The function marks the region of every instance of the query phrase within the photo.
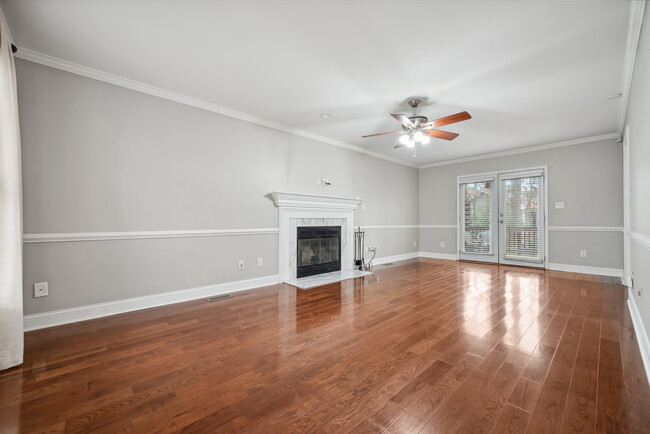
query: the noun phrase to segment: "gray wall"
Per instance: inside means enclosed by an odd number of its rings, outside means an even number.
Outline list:
[[[549,207],[548,226],[578,226],[623,227],[622,200],[622,145],[614,140],[603,141],[494,158],[490,158],[424,169],[420,170],[420,225],[455,225],[457,217],[457,176],[548,165],[548,193]],[[623,232],[569,232],[549,231],[549,263],[622,269],[623,247]],[[421,250],[430,252],[455,254],[457,250],[456,229],[421,228],[420,233]],[[565,208],[558,210],[552,205],[559,200],[565,202]],[[588,250],[588,258],[580,258],[579,250]],[[440,241],[445,242],[445,248],[440,247]]]
[[[565,201],[564,211],[549,207],[549,226],[622,226],[622,156],[620,143],[606,141],[418,170],[386,161],[24,61],[17,62],[23,148],[24,230],[25,234],[267,228],[277,227],[278,211],[266,194],[279,190],[366,198],[366,209],[355,212],[355,225],[370,226],[415,225],[456,225],[456,179],[458,175],[542,165],[549,166],[549,201]],[[277,274],[277,234],[189,238],[68,242],[24,244],[25,314],[29,314]],[[618,232],[550,232],[550,262],[622,269],[622,234]],[[379,257],[421,252],[456,253],[456,229],[367,229],[367,245],[380,245]],[[32,283],[48,280],[50,296],[33,299]],[[329,189],[315,184],[316,177],[328,177],[334,184]],[[246,270],[237,270],[237,259],[246,260]],[[588,258],[579,258],[579,249],[588,249]],[[256,267],[257,257],[264,257],[264,267]]]
[[[58,233],[271,228],[278,227],[278,210],[266,195],[275,190],[365,198],[366,209],[355,212],[355,225],[418,225],[418,170],[390,162],[75,75],[17,59],[23,157],[24,230],[25,234]],[[277,235],[259,235],[141,240],[126,240],[24,244],[25,315],[40,312],[277,274]],[[418,239],[417,229],[375,229],[368,232],[368,243],[380,245],[379,257],[415,252],[414,241]],[[49,281],[49,297],[33,299],[32,283]],[[316,177],[328,177],[334,184],[328,188],[316,185]],[[243,271],[237,270],[237,259],[244,259],[247,265]],[[257,257],[264,257],[264,267],[256,267]]]
[[[637,289],[643,287],[645,292],[650,291],[650,248],[637,240],[639,235],[650,241],[650,172],[650,5],[646,4],[644,20],[639,43],[634,71],[626,122],[629,127],[630,161],[630,184],[631,190],[630,213],[630,229],[632,233],[638,234],[637,239],[633,237],[631,243],[631,271],[634,276],[635,285]],[[650,336],[650,302],[646,293],[640,298],[635,291],[634,299],[642,317],[646,331]]]

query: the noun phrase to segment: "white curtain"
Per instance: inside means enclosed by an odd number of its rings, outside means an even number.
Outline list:
[[[22,216],[21,157],[15,68],[11,45],[4,21],[0,18],[0,370],[21,364],[23,360],[23,344],[22,263]]]

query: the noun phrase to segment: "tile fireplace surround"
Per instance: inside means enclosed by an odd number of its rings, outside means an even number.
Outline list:
[[[297,271],[297,226],[341,226],[341,270],[349,270],[353,269],[354,251],[354,211],[364,199],[282,192],[277,191],[270,194],[279,210],[279,253],[278,260],[280,281],[285,282],[295,280]]]

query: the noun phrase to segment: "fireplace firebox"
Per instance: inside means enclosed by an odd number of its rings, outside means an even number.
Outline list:
[[[341,226],[309,226],[307,227],[297,227],[297,278],[335,271],[341,270]]]

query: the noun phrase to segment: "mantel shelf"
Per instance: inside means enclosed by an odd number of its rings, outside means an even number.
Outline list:
[[[355,210],[359,204],[365,200],[359,198],[355,198],[331,196],[276,191],[271,193],[276,206],[279,208],[313,208],[339,210]]]

